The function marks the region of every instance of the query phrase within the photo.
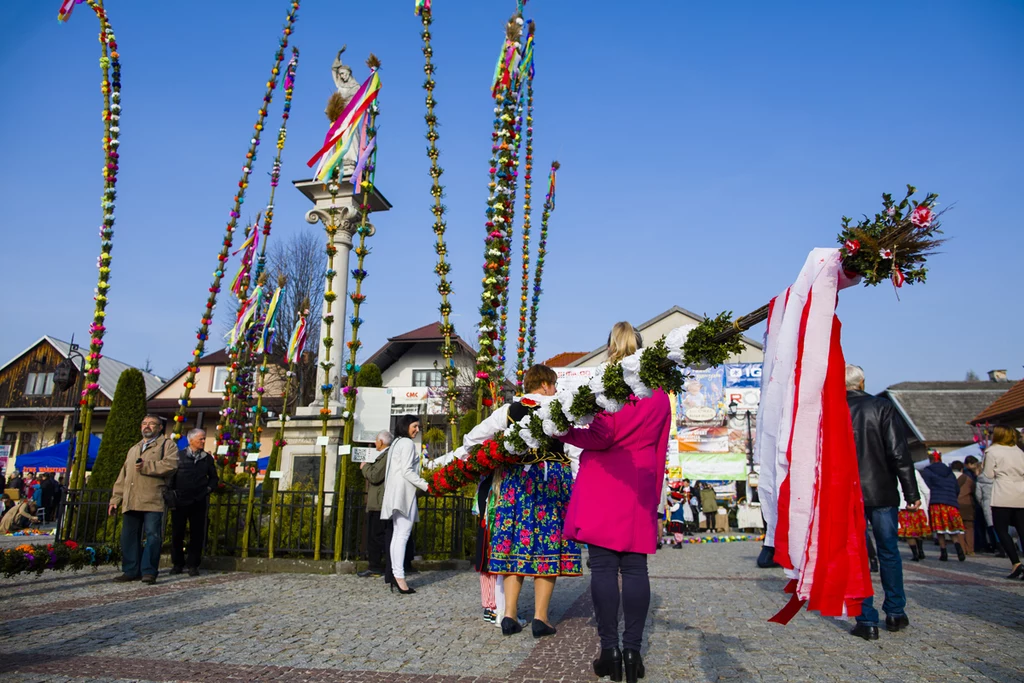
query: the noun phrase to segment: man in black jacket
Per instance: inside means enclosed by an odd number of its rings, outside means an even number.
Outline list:
[[[188,445],[178,454],[178,468],[168,489],[173,499],[168,501],[172,509],[171,574],[180,574],[187,568],[189,576],[198,576],[207,528],[207,515],[209,496],[219,485],[214,458],[204,451],[206,432],[202,429],[192,429],[187,433]],[[189,534],[187,557],[185,551],[185,540],[186,526]]]
[[[906,601],[903,583],[901,559],[898,546],[898,514],[900,503],[898,483],[911,510],[919,509],[921,501],[912,461],[899,417],[893,404],[884,398],[873,396],[864,391],[865,380],[863,370],[858,366],[846,365],[847,397],[855,440],[866,519],[871,525],[876,544],[881,580],[885,596],[882,608],[886,615],[886,629],[895,632],[909,625],[905,610]],[[870,597],[863,601],[862,611],[851,634],[870,640],[878,639],[879,615]]]

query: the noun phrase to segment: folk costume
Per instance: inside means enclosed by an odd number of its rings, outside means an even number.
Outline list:
[[[582,572],[581,554],[577,543],[562,536],[565,513],[571,497],[573,483],[571,462],[561,443],[546,438],[538,448],[525,455],[522,464],[505,467],[495,475],[488,515],[490,535],[488,571],[495,574],[540,577],[580,576]],[[517,423],[549,398],[529,393],[519,401],[508,406],[506,424]]]

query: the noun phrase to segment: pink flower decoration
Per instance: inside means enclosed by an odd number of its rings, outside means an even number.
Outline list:
[[[927,206],[922,204],[917,206],[911,213],[910,219],[911,223],[920,228],[926,228],[930,226],[934,218],[934,212]]]

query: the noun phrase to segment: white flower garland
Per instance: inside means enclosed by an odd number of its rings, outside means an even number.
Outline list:
[[[593,377],[587,384],[572,391],[565,389],[560,390],[551,402],[546,403],[505,430],[501,438],[503,445],[508,452],[518,454],[541,447],[539,441],[529,429],[535,419],[546,435],[556,439],[568,433],[557,428],[558,423],[569,423],[576,427],[584,427],[592,423],[597,414],[571,416],[568,411],[584,387],[593,393],[596,402],[603,412],[615,414],[626,405],[607,396],[603,378],[608,369],[617,365],[622,369],[622,379],[629,387],[633,395],[640,399],[651,397],[655,388],[648,385],[639,377],[644,355],[658,353],[651,347],[639,350],[615,364],[604,363],[598,366]],[[682,366],[684,360],[683,347],[689,334],[697,326],[692,324],[673,329],[663,339],[668,359],[678,366]]]

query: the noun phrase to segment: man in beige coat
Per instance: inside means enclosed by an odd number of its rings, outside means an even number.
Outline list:
[[[115,484],[108,509],[109,516],[115,514],[118,506],[122,506],[123,514],[121,538],[123,574],[115,578],[116,583],[141,579],[143,583],[152,584],[156,582],[161,549],[165,507],[163,493],[178,464],[178,449],[174,441],[163,435],[161,418],[147,414],[141,425],[142,440],[130,448]]]

